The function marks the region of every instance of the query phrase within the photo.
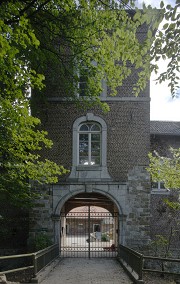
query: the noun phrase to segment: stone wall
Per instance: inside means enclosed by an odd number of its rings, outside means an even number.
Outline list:
[[[179,258],[180,256],[180,230],[179,226],[180,216],[180,210],[171,208],[166,204],[166,200],[174,202],[178,202],[179,198],[179,195],[177,191],[171,191],[163,189],[158,191],[152,191],[151,196],[151,207],[150,232],[151,232],[150,236],[152,241],[158,241],[158,236],[162,236],[167,242],[167,245],[163,245],[158,247],[158,251],[161,252],[161,255],[165,254],[168,250],[169,255],[173,255]],[[155,250],[155,246],[153,246],[154,252]]]
[[[129,171],[127,183],[122,183],[113,181],[105,182],[92,182],[87,184],[83,182],[74,183],[68,182],[56,184],[51,187],[51,192],[49,196],[49,199],[44,197],[36,204],[31,216],[31,226],[31,234],[35,234],[39,231],[46,229],[46,233],[50,236],[58,243],[60,240],[60,215],[66,203],[71,197],[81,193],[94,192],[104,195],[114,202],[114,209],[119,215],[119,242],[134,248],[138,249],[149,243],[149,216],[150,188],[149,177],[144,167],[136,167],[130,171]]]

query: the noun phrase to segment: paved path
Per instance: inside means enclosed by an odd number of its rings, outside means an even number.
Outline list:
[[[94,258],[90,259],[80,258],[65,258],[59,262],[59,263],[41,283],[42,284],[132,284],[132,282],[129,278],[125,273],[123,269],[117,261],[116,259],[110,259]]]

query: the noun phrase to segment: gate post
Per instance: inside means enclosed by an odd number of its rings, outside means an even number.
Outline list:
[[[54,223],[54,243],[58,244],[59,246],[60,240],[60,215],[58,214],[54,214],[56,215],[52,215],[52,219]]]

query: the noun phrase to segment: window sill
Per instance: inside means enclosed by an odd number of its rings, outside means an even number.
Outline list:
[[[152,189],[151,194],[168,194],[166,195],[170,194],[170,190],[168,189]]]
[[[76,169],[78,171],[102,171],[102,167],[100,166],[90,166],[86,165],[88,166],[77,166]]]

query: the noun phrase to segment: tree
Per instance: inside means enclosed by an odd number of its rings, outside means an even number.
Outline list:
[[[123,80],[130,75],[132,67],[139,70],[138,79],[134,84],[134,95],[138,95],[145,87],[150,75],[149,65],[151,56],[149,51],[153,41],[153,30],[157,28],[159,22],[162,18],[157,9],[144,8],[144,12],[136,10],[136,13],[127,6],[127,1],[122,2],[102,0],[97,1],[53,0],[43,0],[7,1],[0,2],[0,112],[1,116],[0,149],[0,165],[2,174],[0,180],[0,190],[7,193],[12,199],[17,201],[31,198],[32,191],[29,190],[29,180],[33,180],[39,183],[49,183],[57,181],[59,175],[65,172],[64,168],[48,160],[42,161],[39,150],[44,147],[51,147],[52,142],[47,139],[47,133],[40,130],[40,121],[29,113],[30,106],[29,89],[37,89],[37,95],[47,92],[44,85],[44,73],[48,77],[46,73],[47,66],[52,66],[50,79],[53,86],[56,87],[55,74],[61,74],[62,83],[67,95],[78,102],[76,94],[79,90],[79,73],[87,72],[87,98],[92,98],[83,101],[89,106],[100,105],[104,110],[108,110],[108,105],[100,101],[99,94],[102,90],[102,78],[107,82],[111,95],[115,95],[117,86],[123,85]],[[147,36],[141,43],[137,37],[137,31],[142,24],[150,24]]]
[[[180,87],[179,83],[180,79],[179,72],[180,74],[180,64],[179,66],[180,58],[180,51],[179,47],[180,39],[180,16],[179,12],[180,4],[179,0],[176,0],[175,4],[173,7],[169,4],[170,5],[165,6],[162,0],[160,4],[162,21],[163,25],[161,30],[157,30],[156,34],[151,50],[151,60],[152,64],[151,66],[151,70],[156,72],[157,75],[159,69],[158,62],[162,59],[167,61],[167,69],[160,73],[157,78],[157,82],[159,83],[163,82],[167,80],[169,82],[168,86],[170,87],[171,93],[173,97],[176,95]],[[155,62],[153,65],[153,61]]]
[[[36,74],[35,70],[32,69],[28,60],[25,56],[26,51],[30,52],[32,48],[37,49],[39,42],[36,38],[25,13],[22,13],[24,4],[19,1],[1,1],[0,18],[0,169],[1,173],[0,178],[0,190],[1,194],[5,194],[10,201],[21,206],[27,206],[34,195],[34,191],[30,191],[30,185],[29,180],[35,180],[38,184],[56,182],[58,178],[65,170],[62,166],[57,165],[51,161],[47,160],[42,161],[38,151],[44,146],[48,148],[53,144],[47,137],[47,132],[38,130],[37,127],[40,123],[39,119],[32,117],[30,114],[28,93],[29,87],[35,87],[42,88],[42,83],[43,75]]]
[[[158,155],[156,152],[154,156],[151,152],[149,155],[150,160],[150,164],[148,170],[150,172],[153,181],[163,181],[166,188],[175,189],[179,189],[180,187],[180,147],[179,149],[175,149],[171,148],[170,151],[172,155],[170,156],[172,157],[163,157]]]
[[[62,82],[62,88],[65,92],[67,96],[78,102],[76,94],[79,93],[79,73],[86,78],[86,98],[81,99],[89,106],[94,104],[99,105],[107,111],[108,105],[100,101],[99,95],[102,91],[102,80],[106,81],[111,95],[116,95],[117,91],[117,86],[121,86],[123,82],[131,73],[132,67],[139,70],[138,79],[134,84],[134,95],[138,95],[145,87],[149,78],[150,74],[149,66],[150,56],[148,52],[152,43],[152,33],[149,32],[147,37],[141,43],[137,37],[137,32],[140,26],[144,24],[148,19],[149,23],[157,20],[157,15],[158,11],[154,9],[154,15],[151,10],[150,15],[142,17],[142,12],[135,15],[135,11],[128,9],[125,4],[108,1],[77,1],[72,0],[64,2],[60,1],[51,1],[37,14],[35,19],[29,15],[35,33],[41,44],[38,53],[35,51],[36,56],[32,53],[31,61],[35,69],[44,74],[48,65],[50,67],[47,73],[46,79],[51,80],[51,84],[56,90],[56,82]],[[62,74],[57,79],[56,74]],[[152,26],[153,30],[156,27]]]
[[[43,146],[47,148],[51,147],[52,143],[46,136],[48,134],[44,131],[36,130],[36,126],[40,123],[39,119],[33,117],[29,115],[28,102],[24,101],[12,104],[9,99],[4,99],[1,101],[0,116],[0,134],[1,132],[0,141],[0,155],[1,153],[0,169],[1,173],[0,178],[0,192],[5,194],[15,204],[25,206],[36,196],[35,192],[30,190],[31,186],[30,180],[34,181],[39,184],[53,183],[58,181],[58,176],[66,172],[66,171],[63,167],[58,165],[53,162],[46,159],[42,160],[39,153]]]
[[[169,82],[168,86],[170,87],[172,96],[176,95],[179,88],[179,83],[180,75],[179,77],[180,68],[179,64],[180,60],[180,52],[179,48],[180,36],[180,30],[179,21],[180,17],[179,10],[180,4],[179,0],[176,0],[174,7],[170,5],[165,6],[162,0],[160,4],[163,26],[162,30],[158,30],[154,41],[151,50],[151,60],[155,61],[154,66],[152,63],[152,70],[154,69],[157,74],[158,70],[158,61],[161,59],[168,60],[167,70],[159,74],[159,75],[156,81],[160,83],[164,81],[168,80]],[[157,153],[149,153],[150,163],[148,170],[150,173],[153,181],[163,181],[166,188],[175,189],[179,192],[180,186],[180,148],[176,149],[170,148],[171,157],[165,157],[161,156]],[[166,204],[171,208],[179,210],[180,206],[179,202],[171,202],[166,199]]]
[[[106,110],[108,106],[100,103],[99,96],[101,89],[101,80],[105,79],[111,90],[112,95],[116,93],[116,89],[131,72],[131,64],[141,69],[139,80],[133,89],[137,93],[144,88],[149,75],[147,65],[149,58],[147,50],[152,42],[149,38],[140,44],[136,36],[136,31],[141,24],[137,19],[133,20],[133,15],[124,9],[124,5],[113,3],[109,5],[109,1],[78,1],[71,0],[65,1],[42,0],[8,1],[0,2],[0,119],[1,123],[0,142],[0,165],[1,169],[0,186],[1,192],[5,192],[14,203],[26,204],[32,197],[33,193],[30,189],[30,180],[35,181],[39,184],[56,182],[59,175],[66,172],[64,168],[48,160],[42,160],[39,151],[44,147],[51,147],[52,142],[47,139],[47,133],[40,130],[40,121],[29,113],[30,106],[29,89],[43,90],[44,71],[49,63],[54,67],[52,72],[60,71],[61,76],[64,80],[62,85],[73,94],[78,88],[78,79],[77,70],[83,73],[84,67],[88,70],[87,88],[89,97],[93,97],[92,102],[100,105]],[[53,80],[53,72],[50,79]]]

